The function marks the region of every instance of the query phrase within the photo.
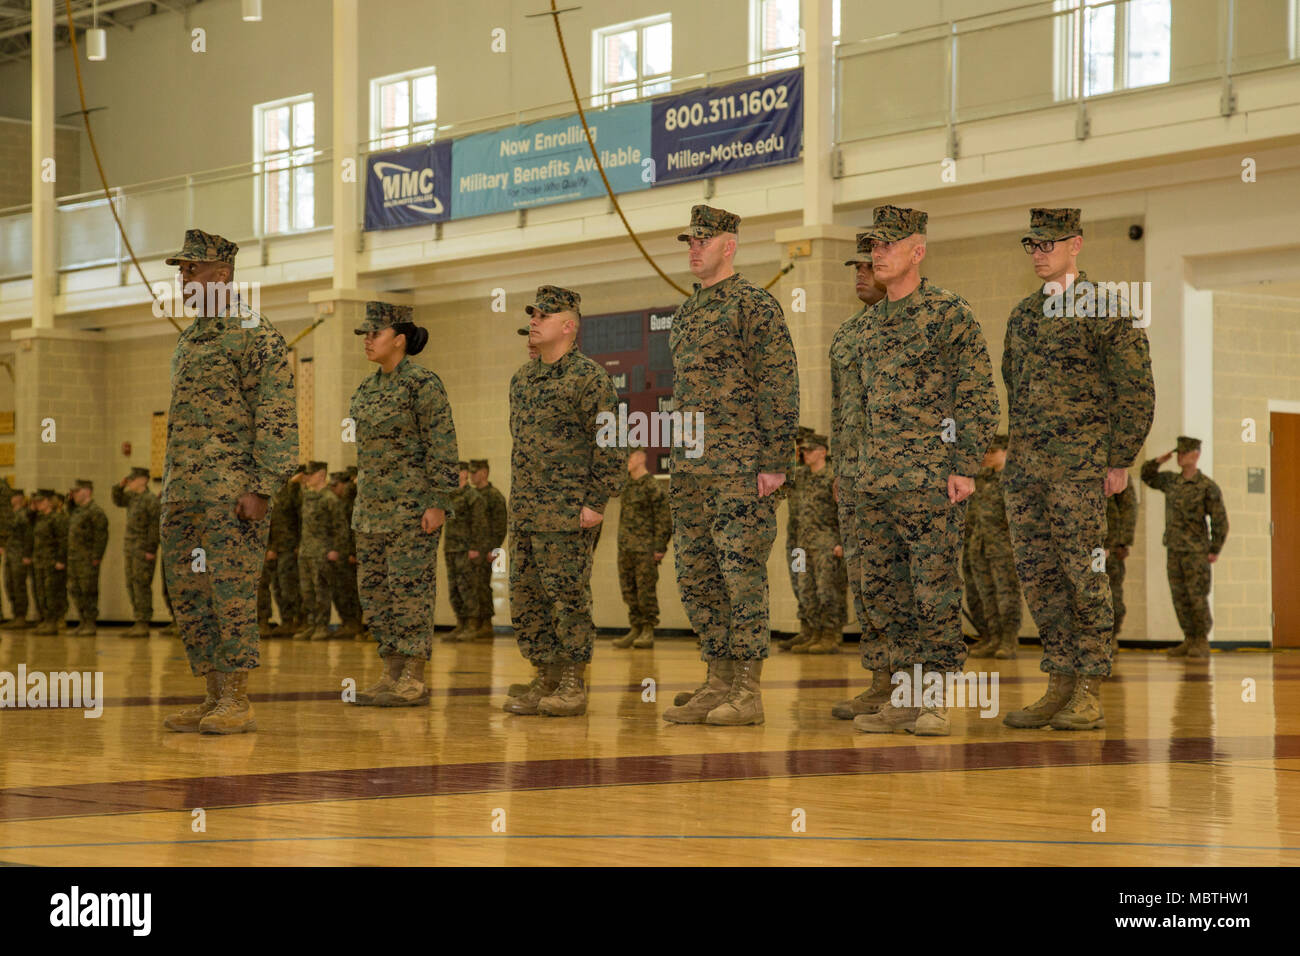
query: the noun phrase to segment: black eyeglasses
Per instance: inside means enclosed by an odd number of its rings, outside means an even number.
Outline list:
[[[1060,240],[1051,240],[1035,241],[1027,239],[1022,239],[1022,245],[1026,254],[1033,254],[1036,250],[1045,254],[1052,252],[1057,241],[1063,241],[1071,237],[1064,237]]]

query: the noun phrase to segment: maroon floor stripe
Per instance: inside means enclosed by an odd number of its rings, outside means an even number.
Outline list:
[[[888,747],[861,747],[811,750],[633,756],[388,767],[128,781],[0,789],[0,820],[42,819],[71,816],[300,803],[333,800],[431,796],[480,792],[637,785],[824,775],[1019,769],[1039,767],[1300,758],[1300,734],[1264,737],[1145,739],[1094,739],[974,742]]]

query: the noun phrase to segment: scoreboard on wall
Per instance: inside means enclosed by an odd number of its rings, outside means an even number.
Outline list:
[[[675,306],[600,315],[583,315],[580,329],[580,347],[583,353],[603,366],[613,380],[620,404],[619,415],[635,422],[636,412],[648,418],[652,412],[670,412],[673,408],[673,365],[668,342]],[[647,454],[647,467],[652,474],[668,474],[670,449],[653,444],[663,438],[657,429],[646,429],[651,438]]]

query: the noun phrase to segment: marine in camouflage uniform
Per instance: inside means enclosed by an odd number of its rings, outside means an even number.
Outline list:
[[[1113,619],[1109,586],[1104,570],[1105,496],[1121,488],[1150,428],[1155,401],[1147,337],[1111,296],[1087,302],[1087,291],[1106,287],[1091,284],[1075,263],[1083,243],[1079,209],[1031,209],[1031,226],[1022,241],[1044,286],[1020,302],[1009,316],[1001,367],[1009,404],[1010,446],[1003,484],[1018,574],[1043,644],[1042,670],[1050,674],[1047,693],[1027,708],[1009,713],[1004,720],[1009,726],[1090,729],[1105,727],[1099,688],[1110,672]]]
[[[733,269],[740,217],[726,211],[699,204],[692,208],[690,226],[677,239],[687,243],[691,272],[700,280],[673,316],[669,339],[674,368],[673,411],[703,423],[702,448],[687,449],[684,442],[672,447],[670,488],[679,592],[709,668],[705,682],[685,704],[665,710],[664,718],[674,722],[738,725],[764,722],[759,681],[770,640],[767,565],[776,534],[776,493],[792,468],[799,413],[798,363],[779,301]]]
[[[334,568],[335,574],[333,593],[342,623],[337,633],[339,637],[352,637],[357,640],[370,640],[364,630],[358,587],[355,535],[351,525],[355,504],[355,484],[346,470],[330,474],[329,488],[339,500],[343,518],[344,532],[344,547]]]
[[[838,719],[851,720],[858,715],[878,711],[889,699],[893,689],[884,643],[874,636],[863,598],[861,566],[858,554],[856,507],[862,403],[860,360],[857,339],[865,326],[866,314],[885,294],[884,288],[874,276],[870,232],[857,233],[855,253],[843,263],[853,268],[856,294],[864,306],[841,325],[834,335],[829,351],[832,394],[830,449],[838,511],[840,533],[849,585],[860,630],[859,655],[861,666],[873,675],[870,687],[854,697],[834,704],[830,713]]]
[[[653,646],[655,628],[659,620],[657,589],[660,563],[666,553],[672,532],[672,519],[668,496],[662,484],[646,469],[646,453],[644,449],[634,449],[629,453],[627,466],[629,477],[621,492],[618,534],[618,570],[623,599],[628,608],[630,628],[626,635],[612,642],[614,647],[648,648]]]
[[[381,366],[358,386],[351,399],[350,416],[355,421],[358,466],[357,493],[352,519],[357,551],[358,585],[366,626],[375,641],[385,670],[378,683],[356,696],[357,705],[412,706],[427,703],[430,694],[424,682],[425,667],[431,656],[435,613],[437,548],[457,480],[458,448],[452,411],[439,375],[410,359],[422,349],[428,333],[412,323],[412,308],[374,301],[366,303],[366,318],[355,334],[365,335],[367,357]]]
[[[62,509],[60,497],[53,490],[43,489],[36,493],[37,518],[33,528],[33,565],[37,603],[43,619],[33,632],[38,635],[56,635],[66,623],[67,609],[68,516]]]
[[[936,286],[918,274],[925,251],[926,213],[888,205],[875,208],[870,237],[875,276],[887,286],[887,295],[868,310],[857,340],[862,400],[856,516],[863,598],[874,634],[891,671],[960,672],[966,655],[960,620],[962,587],[959,572],[966,504],[977,471],[995,431],[1000,412],[985,341],[970,306],[960,296]],[[903,729],[924,736],[950,733],[947,706],[902,707],[891,704],[854,718],[854,730],[881,734]]]
[[[295,473],[273,496],[270,509],[267,548],[258,590],[258,611],[259,629],[264,637],[292,637],[303,625],[297,551],[300,543],[300,477],[306,466],[299,464]],[[273,631],[269,629],[272,593],[279,611],[280,623]]]
[[[828,439],[821,434],[811,434],[805,441],[805,459],[807,463],[798,500],[798,521],[801,545],[806,552],[807,568],[803,576],[808,582],[808,615],[815,639],[807,644],[797,644],[792,648],[796,653],[837,654],[847,616],[846,593],[848,583],[837,506],[834,493],[834,469],[826,463]]]
[[[447,571],[450,601],[457,620],[457,626],[441,639],[451,642],[475,639],[480,633],[479,581],[476,573],[477,568],[490,561],[490,538],[485,500],[469,481],[469,462],[461,461],[459,465],[459,485],[452,495],[452,512],[447,519],[443,542]]]
[[[1163,542],[1167,550],[1167,574],[1175,609],[1185,641],[1169,651],[1171,657],[1206,658],[1209,654],[1208,634],[1212,626],[1208,597],[1211,584],[1211,564],[1215,562],[1225,543],[1228,532],[1228,520],[1221,491],[1216,483],[1197,468],[1201,445],[1200,439],[1179,435],[1175,451],[1143,463],[1140,479],[1147,485],[1165,495],[1165,530]],[[1181,474],[1160,471],[1160,465],[1176,452]]]
[[[979,658],[1016,659],[1021,619],[1021,594],[1001,483],[1001,473],[1005,465],[1008,436],[1000,433],[994,440],[976,477],[976,489],[970,500],[966,526],[973,531],[970,553],[972,578],[980,596],[991,640],[970,649],[969,656]]]
[[[226,301],[218,293],[230,288],[238,246],[218,236],[188,229],[182,250],[165,261],[178,266],[183,281],[205,291],[201,313],[181,333],[173,356],[162,501],[163,570],[192,674],[206,681],[205,701],[167,718],[164,726],[173,731],[225,734],[255,731],[256,723],[247,694],[249,671],[259,665],[260,635],[257,624],[257,585],[267,549],[269,501],[292,472],[298,452],[298,428],[293,376],[286,342],[270,322],[233,296]]]
[[[585,713],[587,703],[583,671],[592,654],[595,631],[591,616],[590,578],[596,531],[609,499],[622,490],[625,454],[615,441],[601,438],[604,416],[615,417],[617,401],[614,385],[604,369],[577,349],[580,296],[573,291],[550,285],[539,287],[536,302],[526,307],[530,319],[530,341],[539,346],[539,357],[516,370],[510,385],[511,470],[510,521],[510,590],[513,627],[521,654],[535,667],[535,677],[523,694],[507,699],[505,711],[523,715],[573,716]]]
[[[975,528],[972,522],[967,520],[963,535],[961,571],[967,614],[967,618],[976,632],[977,642],[970,647],[970,652],[991,648],[995,650],[999,642],[998,635],[992,633],[975,577],[973,556]],[[981,654],[975,656],[990,656]]]
[[[490,463],[485,459],[470,459],[470,479],[485,502],[489,531],[489,547],[484,560],[474,565],[480,614],[478,637],[488,639],[494,637],[492,620],[494,615],[494,600],[491,582],[494,557],[504,545],[508,526],[508,509],[505,497],[489,480]]]
[[[31,576],[31,561],[33,546],[33,521],[29,503],[22,489],[13,489],[10,495],[12,514],[7,524],[8,535],[5,540],[3,561],[5,591],[8,596],[14,617],[0,626],[4,630],[22,630],[31,626],[27,619],[29,600],[29,583]]]
[[[78,612],[79,624],[74,633],[81,636],[95,636],[98,615],[99,579],[100,568],[108,541],[108,519],[99,505],[92,500],[93,483],[85,479],[78,479],[72,500],[76,506],[69,516],[68,573],[69,592]]]
[[[110,489],[113,504],[126,509],[126,524],[124,536],[123,551],[126,584],[133,611],[134,623],[123,635],[129,637],[147,637],[153,610],[152,597],[153,581],[160,543],[160,501],[149,489],[149,470],[141,467],[133,467],[129,475]]]
[[[1106,568],[1111,592],[1114,623],[1111,642],[1112,672],[1117,662],[1118,640],[1126,613],[1123,590],[1123,586],[1126,575],[1126,561],[1135,537],[1137,514],[1137,497],[1135,485],[1130,481],[1123,491],[1106,498],[1106,515],[1107,527],[1105,543],[1106,555]]]
[[[294,640],[325,640],[332,636],[328,627],[339,561],[343,559],[348,546],[346,528],[342,504],[333,491],[326,487],[327,462],[313,461],[308,464],[304,474],[301,509],[301,535],[298,555],[301,593],[305,624],[294,636]]]

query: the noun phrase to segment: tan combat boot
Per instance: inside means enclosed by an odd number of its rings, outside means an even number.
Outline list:
[[[472,639],[476,641],[495,641],[495,631],[490,617],[484,618],[481,617],[474,620],[475,627],[472,633]]]
[[[838,654],[841,635],[838,630],[826,630],[818,633],[816,639],[808,646],[807,653],[816,655],[833,654]]]
[[[918,736],[946,736],[950,734],[950,724],[947,707],[929,706],[920,708],[913,725],[911,732]]]
[[[298,620],[285,618],[272,632],[272,636],[276,638],[292,638],[296,632],[300,629],[300,624]]]
[[[1210,654],[1210,649],[1208,641],[1208,635],[1201,635],[1191,640],[1186,655],[1189,660],[1194,659],[1204,660],[1209,658]]]
[[[309,635],[308,640],[315,642],[330,639],[333,635],[327,625],[322,624],[313,628]]]
[[[369,688],[357,691],[354,703],[360,706],[376,706],[376,697],[394,689],[403,667],[404,659],[401,654],[393,654],[382,660],[384,670],[379,680]]]
[[[709,660],[706,681],[693,692],[684,692],[675,696],[675,706],[666,709],[663,714],[664,719],[674,723],[691,724],[703,723],[710,712],[725,700],[733,683],[735,660]]]
[[[1172,648],[1168,649],[1166,653],[1168,657],[1184,657],[1188,655],[1191,645],[1192,639],[1185,637],[1182,643]]]
[[[442,642],[452,643],[466,640],[470,622],[468,618],[457,617],[457,624],[451,631],[441,637]]]
[[[373,639],[371,634],[363,621],[357,621],[358,628],[353,638],[356,642],[369,642]]]
[[[302,626],[293,635],[293,640],[309,640],[314,630],[316,625],[309,620],[304,622]]]
[[[1013,660],[1017,658],[1018,642],[1018,634],[1003,634],[999,643],[993,656],[997,659],[1002,660]]]
[[[58,628],[56,623],[52,621],[43,621],[32,630],[33,635],[45,636],[58,634]]]
[[[161,636],[179,637],[179,629],[175,620],[169,622],[161,628],[159,632]]]
[[[199,721],[199,732],[206,734],[232,734],[256,731],[257,726],[247,693],[249,673],[246,669],[223,675],[220,697],[212,710]]]
[[[612,641],[612,647],[623,649],[631,647],[636,639],[640,636],[642,626],[633,624],[624,635]]]
[[[994,657],[996,652],[999,648],[999,640],[993,635],[979,638],[968,650],[967,657],[981,659]]]
[[[887,704],[874,713],[862,714],[854,717],[853,726],[855,731],[865,733],[893,733],[897,731],[913,731],[920,711],[919,707],[897,707]]]
[[[141,621],[135,621],[123,634],[124,637],[129,637],[133,638],[149,636],[149,627],[147,622]]]
[[[428,703],[430,692],[424,681],[426,662],[423,658],[409,657],[402,657],[403,663],[399,674],[392,689],[378,693],[374,699],[374,706],[385,707],[414,706]]]
[[[354,637],[360,631],[361,626],[359,621],[348,620],[344,620],[335,632],[335,637],[344,638]]]
[[[791,644],[789,649],[795,653],[807,653],[810,646],[816,641],[819,632],[815,630],[809,625],[803,625],[800,633]]]
[[[1010,712],[1004,719],[1004,725],[1020,728],[1040,728],[1047,725],[1052,719],[1054,715],[1068,704],[1074,691],[1075,679],[1073,675],[1051,672],[1049,676],[1048,689],[1042,697],[1022,710]]]
[[[644,649],[653,648],[654,644],[654,627],[651,625],[643,625],[639,634],[632,644],[633,649]]]
[[[554,692],[559,682],[559,663],[535,664],[535,675],[532,682],[527,685],[523,693],[509,698],[503,708],[504,712],[520,715],[537,715],[540,700]]]
[[[1050,723],[1053,728],[1059,730],[1088,730],[1104,728],[1105,722],[1100,695],[1101,677],[1083,677],[1076,680],[1073,692],[1067,704],[1052,717]]]
[[[831,712],[833,717],[845,720],[851,720],[860,715],[876,713],[883,707],[889,704],[892,692],[891,676],[889,671],[883,668],[873,672],[872,683],[868,689],[855,697],[835,704]]]
[[[79,636],[95,636],[97,633],[97,628],[95,622],[87,619],[81,621],[74,633]]]
[[[555,690],[540,699],[537,706],[538,713],[548,716],[567,717],[585,714],[587,707],[587,695],[582,677],[586,664],[582,662],[564,662],[559,667],[559,677]]]
[[[733,681],[725,699],[706,716],[705,723],[712,725],[738,726],[764,723],[760,686],[760,679],[764,661],[756,659],[734,661]]]
[[[187,708],[167,717],[164,722],[165,728],[175,732],[198,733],[200,729],[200,721],[215,708],[221,695],[223,673],[210,671],[205,675],[206,693],[204,700],[193,707]]]
[[[790,650],[797,644],[804,644],[810,642],[815,635],[811,628],[808,624],[801,622],[801,627],[799,633],[793,637],[779,641],[777,646],[782,650]]]

